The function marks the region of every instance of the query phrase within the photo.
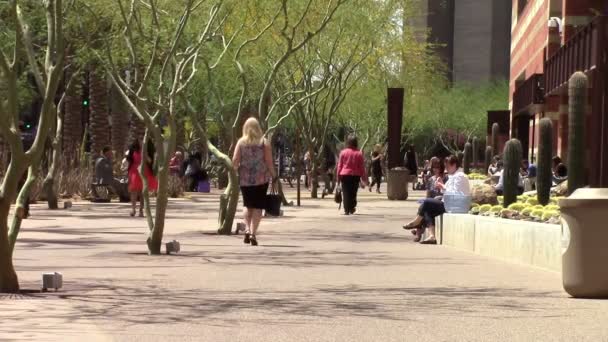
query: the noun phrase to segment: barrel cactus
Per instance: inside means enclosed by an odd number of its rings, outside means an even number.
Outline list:
[[[472,141],[472,168],[476,168],[477,164],[478,166],[479,158],[479,140],[476,136]]]
[[[499,147],[500,149],[499,142],[499,127],[498,123],[494,123],[492,126],[492,133],[491,137],[492,145],[492,150],[493,156],[496,156],[500,154]]]
[[[463,163],[464,173],[469,175],[470,171],[472,162],[473,151],[472,144],[468,142],[465,145],[464,150]]]
[[[486,173],[489,168],[493,158],[493,150],[491,146],[487,146],[485,152],[485,167]]]
[[[545,118],[540,120],[539,125],[539,136],[537,162],[537,172],[536,183],[538,204],[547,205],[550,200],[550,192],[552,184],[552,166],[553,144],[553,127],[551,119]]]
[[[520,174],[520,169],[522,161],[522,146],[520,141],[516,139],[511,139],[505,144],[503,159],[504,157],[503,184],[504,201],[503,206],[506,208],[517,201],[519,180]]]
[[[588,98],[587,94],[588,86],[588,78],[583,72],[577,72],[569,79],[569,125],[568,148],[568,194],[572,194],[577,189],[585,186],[585,171],[584,134],[585,118],[587,110],[587,104]]]

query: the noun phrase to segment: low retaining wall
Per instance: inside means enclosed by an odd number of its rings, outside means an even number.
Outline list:
[[[444,245],[473,252],[482,255],[534,266],[550,270],[561,272],[562,256],[562,226],[554,225],[462,214],[444,214],[441,227],[437,233],[440,242]]]

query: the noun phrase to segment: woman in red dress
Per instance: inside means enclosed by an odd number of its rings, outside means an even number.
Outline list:
[[[140,218],[144,216],[143,207],[143,198],[142,194],[143,188],[143,183],[139,173],[139,168],[142,162],[142,149],[139,140],[135,140],[130,146],[127,158],[129,163],[128,170],[128,189],[130,194],[132,207],[131,216],[135,216],[138,198],[140,203],[139,214]],[[156,191],[158,187],[157,179],[153,175],[152,169],[154,154],[153,145],[149,144],[147,149],[144,173],[148,183],[148,189],[152,191]]]

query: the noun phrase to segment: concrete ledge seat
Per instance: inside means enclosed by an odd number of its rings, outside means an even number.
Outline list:
[[[438,232],[438,241],[444,245],[486,256],[523,264],[534,266],[554,271],[561,271],[562,263],[562,227],[558,225],[495,218],[465,214],[444,214]]]

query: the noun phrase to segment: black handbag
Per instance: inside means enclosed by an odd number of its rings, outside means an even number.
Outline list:
[[[336,189],[334,197],[334,201],[338,204],[339,204],[339,210],[341,207],[343,199],[342,198],[342,191],[341,186],[337,186]]]
[[[266,197],[266,203],[265,210],[266,214],[270,216],[279,217],[281,213],[282,198],[281,197],[276,190],[275,187],[271,187],[270,191]]]

